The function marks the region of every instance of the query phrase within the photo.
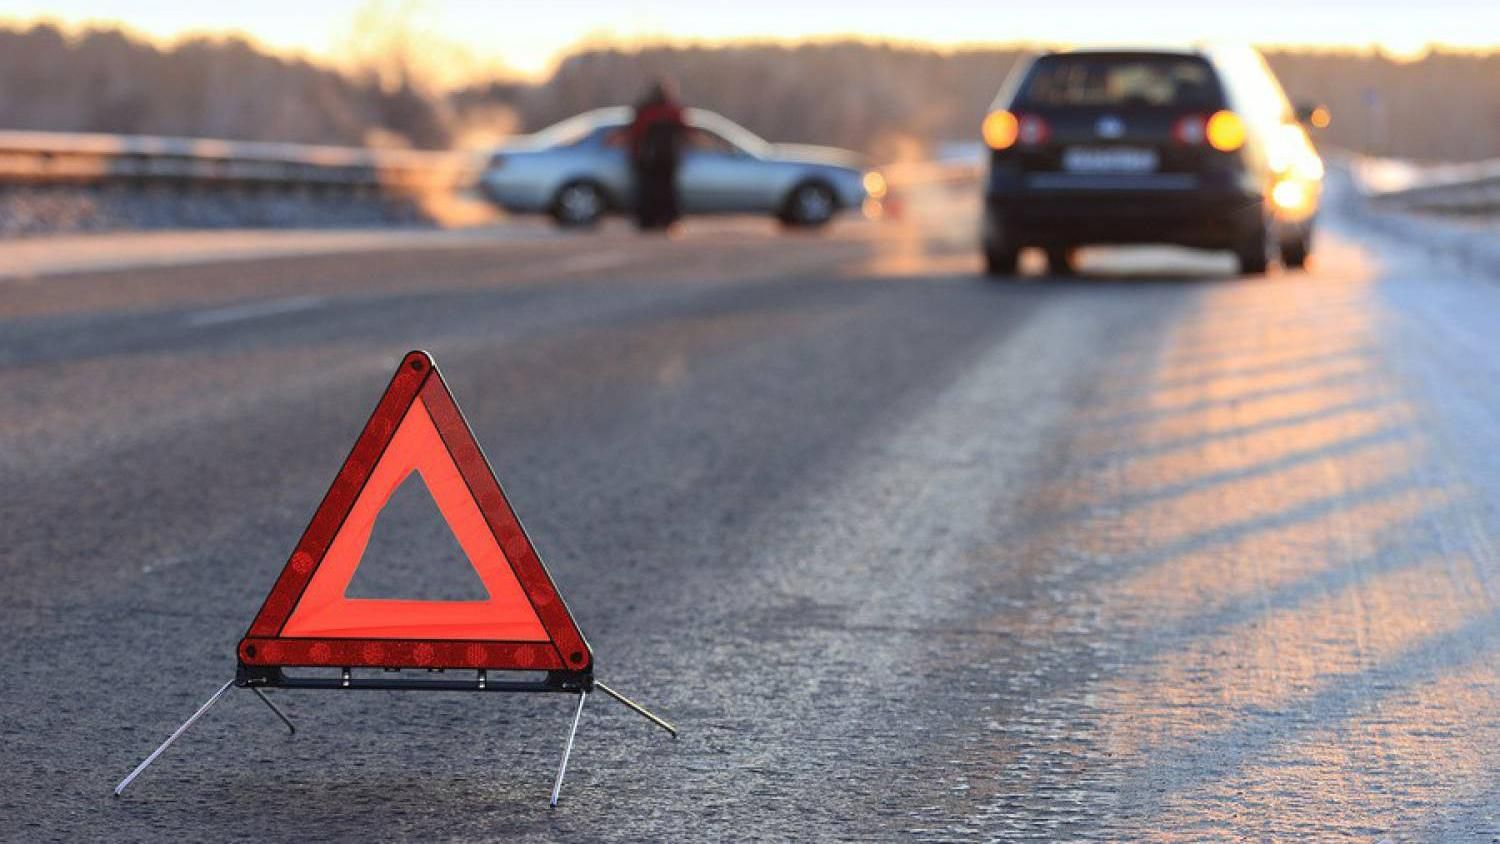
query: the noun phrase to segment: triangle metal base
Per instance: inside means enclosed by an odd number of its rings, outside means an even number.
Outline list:
[[[585,703],[591,691],[597,689],[671,734],[675,740],[679,732],[673,725],[589,675],[550,671],[545,679],[533,681],[502,680],[490,681],[485,670],[479,670],[474,680],[396,677],[386,678],[353,677],[351,668],[342,669],[340,678],[316,677],[289,677],[278,668],[248,667],[242,664],[236,678],[224,684],[181,725],[114,788],[113,795],[118,796],[180,737],[234,687],[248,688],[275,713],[294,736],[296,728],[292,721],[264,692],[265,688],[314,689],[518,692],[577,693],[579,700],[568,733],[549,803],[554,808],[557,804]]]

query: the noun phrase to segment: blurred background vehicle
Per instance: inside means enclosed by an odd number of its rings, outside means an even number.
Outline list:
[[[789,226],[816,227],[828,223],[840,211],[861,208],[867,198],[879,199],[885,189],[879,173],[867,173],[858,154],[833,147],[771,144],[716,113],[699,109],[686,110],[689,131],[677,183],[683,209],[688,214],[760,213],[772,215]],[[589,111],[500,147],[491,157],[480,182],[485,195],[511,213],[547,213],[562,226],[579,227],[597,224],[606,214],[629,211],[636,197],[623,132],[631,117],[629,108],[615,107]]]
[[[1044,54],[1014,72],[982,125],[982,135],[991,152],[985,192],[983,247],[986,268],[993,277],[1015,274],[1021,248],[1039,247],[1045,251],[1050,273],[1072,273],[1074,249],[1095,244],[1161,243],[1233,251],[1242,273],[1263,273],[1274,255],[1287,267],[1302,267],[1308,258],[1323,172],[1322,164],[1278,82],[1259,54],[1248,48],[1188,50],[1080,50]],[[1303,110],[1310,120],[1316,109]]]

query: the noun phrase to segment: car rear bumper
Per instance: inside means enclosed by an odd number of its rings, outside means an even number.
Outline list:
[[[1173,180],[1168,173],[1142,180],[1091,180],[1062,177],[1048,181],[1047,174],[1032,174],[1025,184],[992,185],[986,196],[984,234],[987,245],[1005,243],[1015,246],[1162,243],[1211,248],[1227,248],[1239,244],[1264,218],[1264,196],[1237,186],[1207,186],[1188,174]]]

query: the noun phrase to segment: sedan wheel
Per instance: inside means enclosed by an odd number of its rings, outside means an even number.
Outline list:
[[[605,197],[597,185],[587,182],[576,182],[566,185],[559,190],[552,207],[552,215],[559,224],[566,227],[584,227],[596,224],[604,214],[606,207]]]
[[[800,226],[814,227],[823,225],[829,222],[837,209],[836,200],[830,188],[823,184],[811,183],[798,187],[792,194],[788,201],[784,219],[787,223]]]

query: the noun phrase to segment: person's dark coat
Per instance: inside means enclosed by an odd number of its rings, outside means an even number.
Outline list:
[[[644,229],[665,228],[677,220],[679,216],[676,181],[686,127],[682,108],[662,86],[657,86],[648,97],[638,104],[627,137],[636,183],[636,207],[639,226]]]

